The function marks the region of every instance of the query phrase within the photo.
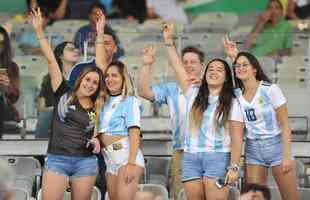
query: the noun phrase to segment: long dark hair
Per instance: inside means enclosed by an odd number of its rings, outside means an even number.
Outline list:
[[[227,121],[229,116],[232,100],[234,96],[233,91],[233,87],[232,74],[229,66],[226,61],[219,58],[215,58],[210,61],[207,66],[204,73],[202,83],[199,89],[197,96],[194,101],[191,111],[191,127],[196,129],[201,126],[204,111],[208,109],[209,103],[208,98],[210,93],[206,77],[207,70],[211,63],[216,61],[220,62],[224,65],[225,73],[225,79],[224,84],[219,95],[219,104],[216,109],[216,116],[215,121],[217,127],[224,126]]]
[[[4,38],[3,43],[2,50],[1,48],[0,55],[0,64],[1,66],[6,68],[10,66],[12,62],[12,59],[13,55],[11,46],[10,42],[10,38],[6,30],[1,26],[0,27],[0,34],[2,34]]]
[[[238,59],[238,58],[242,56],[246,57],[253,68],[256,69],[256,74],[255,76],[256,80],[261,81],[263,81],[271,83],[271,82],[267,76],[262,69],[262,68],[259,62],[256,57],[252,54],[247,52],[239,52],[234,62],[233,63],[233,67]],[[236,77],[236,73],[234,69],[234,74],[236,86],[238,88],[244,89],[244,86],[241,80]]]
[[[58,65],[62,73],[63,71],[63,63],[61,59],[62,55],[63,57],[65,46],[66,48],[67,44],[71,44],[75,45],[71,42],[66,42],[68,41],[64,42],[63,42],[57,45],[54,50],[54,54]]]

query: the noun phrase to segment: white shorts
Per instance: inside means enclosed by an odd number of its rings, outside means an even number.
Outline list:
[[[129,155],[130,149],[128,137],[125,137],[111,144],[104,148],[103,147],[102,153],[104,157],[107,169],[105,171],[114,175],[117,175],[118,171],[122,166],[127,164],[128,162]],[[144,168],[145,164],[144,163],[144,158],[141,150],[139,149],[138,149],[136,157],[135,164],[139,166]]]

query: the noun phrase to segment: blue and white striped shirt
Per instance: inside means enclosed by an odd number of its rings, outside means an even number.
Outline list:
[[[118,96],[111,96],[105,104],[102,111],[101,110],[100,117],[99,128],[98,132],[111,135],[115,135],[128,136],[129,134],[128,128],[133,127],[141,127],[141,122],[142,107],[140,101],[137,97],[133,96],[129,96],[123,99],[122,94]]]

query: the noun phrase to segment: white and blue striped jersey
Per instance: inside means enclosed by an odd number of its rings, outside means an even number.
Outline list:
[[[228,127],[228,123],[224,124],[226,126],[216,127],[215,115],[216,109],[219,104],[218,96],[209,96],[208,102],[209,102],[208,108],[204,111],[201,125],[198,129],[194,129],[190,127],[190,121],[191,109],[195,99],[198,93],[199,87],[189,87],[186,93],[187,103],[186,125],[185,140],[185,146],[184,151],[192,153],[203,152],[231,152],[231,140]],[[229,120],[231,120],[243,122],[243,117],[241,113],[240,107],[236,99],[233,99],[232,105],[230,113]]]
[[[154,92],[155,98],[155,103],[159,104],[159,105],[163,104],[167,104],[169,108],[170,116],[171,126],[173,137],[173,150],[176,150],[183,149],[184,145],[184,131],[185,127],[186,107],[186,100],[184,95],[183,95],[181,90],[176,82],[167,82],[169,83],[164,83],[152,86],[152,91]]]
[[[122,94],[118,96],[111,96],[105,104],[100,114],[99,128],[98,132],[111,135],[115,135],[128,136],[129,134],[128,128],[132,127],[141,127],[141,119],[142,109],[140,101],[137,97],[133,96],[129,96],[123,99]]]
[[[261,139],[273,137],[281,133],[281,130],[277,118],[275,110],[287,102],[281,90],[277,85],[262,81],[261,81],[257,89],[256,93],[250,103],[244,98],[240,89],[236,89],[235,93],[238,98],[242,111],[246,128],[246,134],[247,138],[252,139]]]

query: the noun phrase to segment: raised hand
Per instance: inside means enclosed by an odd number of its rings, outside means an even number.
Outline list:
[[[155,59],[156,49],[154,45],[148,45],[144,47],[143,54],[143,65],[152,65],[155,61]]]
[[[168,43],[172,42],[173,38],[173,24],[169,23],[164,23],[163,28],[163,34],[165,42]]]
[[[229,57],[234,60],[234,57],[235,59],[238,53],[238,51],[236,43],[234,41],[230,40],[228,36],[226,36],[228,35],[224,36],[222,40],[223,42],[224,48],[227,55]]]
[[[43,28],[43,21],[40,9],[38,6],[37,8],[33,8],[31,12],[30,11],[30,15],[29,17],[32,24],[34,28],[34,29],[38,30],[42,30]]]
[[[106,18],[102,11],[100,11],[102,10],[98,11],[97,16],[98,14],[98,19],[96,23],[96,27],[97,35],[103,35],[104,33],[104,29],[106,25]]]

